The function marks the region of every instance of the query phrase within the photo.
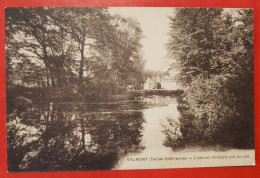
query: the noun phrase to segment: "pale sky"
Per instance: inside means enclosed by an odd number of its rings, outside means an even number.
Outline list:
[[[173,8],[157,7],[112,7],[108,9],[113,15],[118,14],[125,17],[131,17],[136,19],[140,23],[143,33],[145,37],[142,41],[143,47],[144,58],[146,62],[145,68],[153,70],[165,70],[167,67],[166,60],[167,62],[167,53],[165,44],[168,42],[168,38],[167,34],[169,31],[169,16],[172,15]]]

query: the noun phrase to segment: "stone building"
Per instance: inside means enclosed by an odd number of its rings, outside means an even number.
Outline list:
[[[175,90],[179,89],[179,87],[176,82],[173,78],[173,77],[167,75],[162,77],[161,78],[158,74],[157,76],[154,76],[150,78],[150,77],[147,78],[145,83],[144,84],[144,88],[142,89],[147,90],[160,89],[171,90]]]

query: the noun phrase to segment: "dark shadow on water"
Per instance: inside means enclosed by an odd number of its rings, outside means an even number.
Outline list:
[[[130,152],[135,152],[142,148],[140,144],[141,139],[142,125],[144,121],[142,112],[143,104],[137,101],[136,102],[121,104],[106,104],[98,106],[86,105],[68,105],[53,103],[37,103],[31,107],[29,107],[24,111],[19,113],[16,111],[8,114],[7,118],[8,162],[8,172],[14,172],[70,171],[83,170],[111,170],[120,158]]]

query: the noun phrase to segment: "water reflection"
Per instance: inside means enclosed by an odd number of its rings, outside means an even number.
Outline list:
[[[25,171],[65,171],[88,170],[101,170],[112,169],[118,166],[126,155],[155,150],[167,149],[163,144],[165,140],[165,132],[161,132],[164,125],[161,121],[165,118],[173,118],[171,115],[176,108],[176,104],[169,104],[175,102],[173,98],[169,97],[150,96],[136,100],[126,101],[111,103],[85,104],[81,103],[37,103],[32,107],[23,112],[15,111],[7,115],[8,165],[8,172]]]
[[[174,140],[169,140],[173,133],[176,138],[181,136],[180,129],[177,125],[170,125],[173,123],[179,123],[178,116],[179,114],[177,110],[177,104],[175,100],[169,100],[170,103],[166,106],[158,106],[143,110],[145,122],[143,123],[144,131],[143,129],[142,143],[145,149],[137,153],[130,153],[120,159],[118,163],[114,169],[144,169],[148,168],[147,165],[147,160],[149,163],[149,168],[156,168],[160,167],[157,162],[149,162],[148,158],[155,157],[162,157],[173,154],[171,148],[166,146],[166,143]],[[137,159],[145,159],[145,161],[131,161],[131,159]]]

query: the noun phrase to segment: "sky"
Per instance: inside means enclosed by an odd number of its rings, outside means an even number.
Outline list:
[[[117,14],[126,17],[131,17],[136,19],[140,24],[143,31],[145,37],[142,41],[143,47],[144,58],[146,62],[145,68],[151,70],[159,71],[159,70],[163,71],[167,69],[167,59],[168,61],[167,55],[166,46],[165,46],[168,41],[169,24],[170,22],[168,17],[172,15],[173,8],[158,7],[112,7],[108,9],[112,15]]]

